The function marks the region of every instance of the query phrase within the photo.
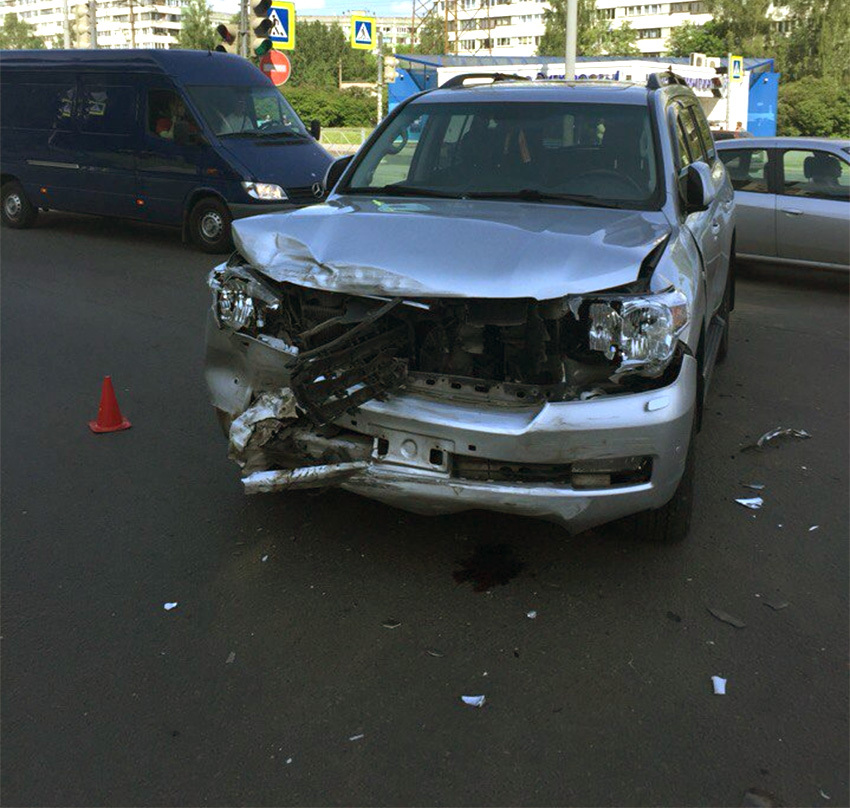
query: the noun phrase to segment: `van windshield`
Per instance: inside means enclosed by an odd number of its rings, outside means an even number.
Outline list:
[[[304,138],[310,137],[303,124],[291,106],[287,103],[278,90],[271,86],[190,86],[187,90],[209,128],[219,137],[259,137]]]

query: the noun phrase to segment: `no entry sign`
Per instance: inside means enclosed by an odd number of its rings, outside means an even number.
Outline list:
[[[261,57],[259,65],[261,70],[268,76],[274,85],[279,86],[283,85],[289,78],[291,73],[291,64],[289,59],[285,54],[275,50],[270,50]]]

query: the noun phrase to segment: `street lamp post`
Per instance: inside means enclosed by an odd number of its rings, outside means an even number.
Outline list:
[[[576,52],[577,28],[577,0],[565,0],[565,80],[573,80],[575,76]]]

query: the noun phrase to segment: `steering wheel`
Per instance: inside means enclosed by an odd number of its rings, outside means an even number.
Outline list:
[[[399,132],[387,148],[385,153],[392,155],[398,154],[408,143],[408,133],[406,129]],[[398,143],[399,139],[401,143]]]
[[[605,177],[620,182],[622,186],[627,187],[630,191],[635,191],[639,194],[643,195],[645,191],[634,179],[626,175],[619,173],[612,169],[594,169],[582,173],[572,178],[575,181],[595,177]]]

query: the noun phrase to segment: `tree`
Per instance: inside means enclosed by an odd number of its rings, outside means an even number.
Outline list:
[[[6,14],[0,29],[0,49],[42,49],[46,47],[45,42],[40,36],[36,35],[34,27],[18,17],[14,12]]]
[[[788,78],[797,79],[810,75],[850,81],[850,4],[845,0],[788,0],[789,20],[791,31],[788,40],[783,70]]]
[[[797,81],[784,83],[779,87],[778,116],[778,134],[785,136],[845,137],[850,133],[850,84],[831,78],[809,76]]]
[[[727,54],[725,39],[725,33],[716,21],[709,21],[703,25],[696,25],[687,21],[673,28],[668,39],[668,55],[674,57],[688,57],[692,52],[701,53],[713,56],[721,56]]]
[[[578,0],[576,55],[593,56],[605,54],[630,55],[637,53],[635,45],[638,33],[628,25],[620,29],[613,29],[607,20],[601,17],[596,9],[594,0]],[[565,31],[566,27],[565,6],[566,0],[550,0],[551,7],[544,10],[545,29],[537,53],[542,56],[563,56],[565,51]]]
[[[212,22],[211,9],[207,0],[189,0],[182,8],[182,25],[177,37],[177,47],[183,49],[212,50],[220,43]]]

